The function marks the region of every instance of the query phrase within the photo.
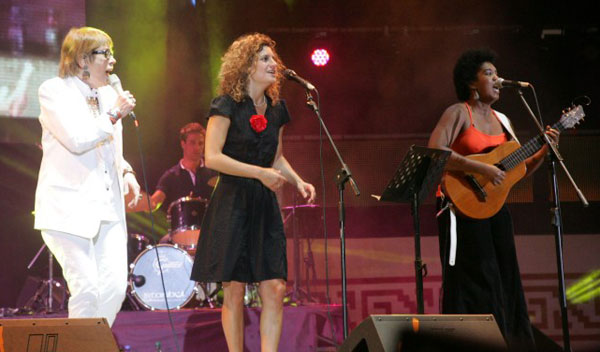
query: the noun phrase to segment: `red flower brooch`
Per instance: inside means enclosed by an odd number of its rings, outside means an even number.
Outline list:
[[[252,115],[249,121],[252,129],[256,132],[259,133],[265,130],[268,122],[264,115]]]

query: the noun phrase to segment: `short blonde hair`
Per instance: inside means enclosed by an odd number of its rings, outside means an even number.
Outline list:
[[[81,69],[78,64],[78,59],[83,56],[84,58],[91,54],[92,51],[103,46],[108,46],[112,52],[113,46],[113,42],[109,35],[102,30],[91,27],[83,27],[79,28],[71,28],[63,41],[61,49],[61,55],[59,65],[59,76],[63,78],[77,75]]]
[[[219,74],[220,85],[219,88],[219,94],[226,94],[231,96],[236,102],[240,102],[247,94],[247,84],[253,68],[258,59],[259,52],[266,46],[270,47],[273,52],[273,57],[278,66],[276,73],[276,82],[272,84],[267,88],[266,93],[272,100],[273,105],[278,102],[280,93],[281,81],[283,77],[282,72],[284,66],[275,49],[276,42],[266,35],[258,33],[253,33],[241,36],[232,43],[222,58],[222,63]]]

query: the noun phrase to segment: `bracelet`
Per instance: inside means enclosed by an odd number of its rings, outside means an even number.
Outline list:
[[[134,170],[130,169],[125,169],[123,172],[123,176],[124,176],[129,173],[134,174],[132,175],[136,176],[136,174]]]
[[[122,116],[119,108],[117,107],[110,109],[107,113],[112,124],[115,124],[121,117]]]

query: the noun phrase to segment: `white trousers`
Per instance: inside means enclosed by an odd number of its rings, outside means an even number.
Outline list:
[[[89,239],[62,232],[50,230],[42,230],[42,236],[44,241],[62,267],[63,273],[71,295],[69,301],[68,308],[69,318],[90,318],[105,317],[111,327],[126,295],[127,281],[127,235],[124,221],[122,222],[102,222],[98,233],[93,239]]]

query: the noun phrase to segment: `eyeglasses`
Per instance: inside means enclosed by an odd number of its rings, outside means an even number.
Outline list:
[[[110,49],[107,49],[103,50],[94,50],[90,53],[95,54],[100,54],[104,55],[106,59],[111,59],[109,58],[113,57],[113,53]]]

